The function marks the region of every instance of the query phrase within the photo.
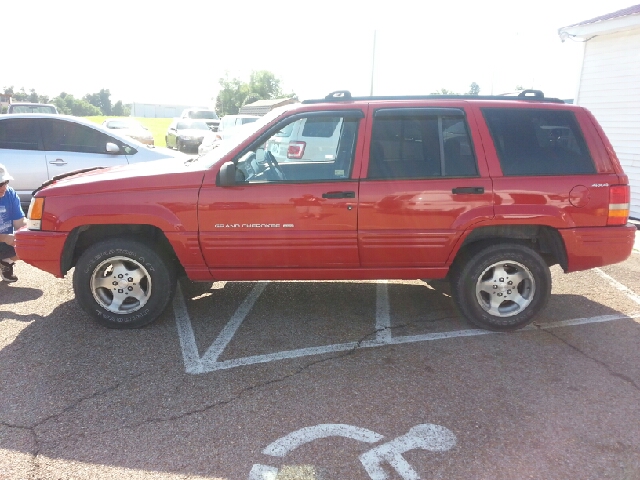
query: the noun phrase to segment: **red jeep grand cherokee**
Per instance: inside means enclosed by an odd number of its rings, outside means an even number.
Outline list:
[[[528,324],[547,303],[551,290],[550,265],[559,264],[566,273],[619,262],[630,256],[636,228],[627,224],[630,198],[628,179],[601,127],[586,109],[547,98],[540,91],[526,91],[518,97],[442,96],[356,98],[345,91],[275,110],[253,124],[253,129],[199,158],[185,161],[173,160],[94,170],[50,181],[36,192],[28,213],[28,227],[16,233],[17,254],[25,261],[60,278],[73,267],[75,296],[85,311],[107,327],[136,328],[155,320],[166,308],[174,294],[177,276],[184,274],[193,281],[235,280],[432,279],[448,277],[459,311],[473,324],[493,330],[512,330]],[[286,143],[280,138],[293,131],[299,132]]]

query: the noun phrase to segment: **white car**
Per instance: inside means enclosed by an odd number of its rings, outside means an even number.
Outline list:
[[[327,161],[334,161],[337,155],[338,141],[342,131],[342,121],[341,117],[320,116],[301,119],[290,123],[267,141],[266,150],[272,153],[278,162],[314,160],[323,159]]]
[[[184,110],[180,116],[181,119],[185,119],[200,120],[204,121],[212,131],[217,131],[220,121],[219,117],[214,110],[203,108],[190,108],[185,110]]]
[[[129,138],[122,136],[114,130],[108,130],[98,124],[73,116],[46,114],[15,114],[11,115],[0,115],[0,163],[5,165],[15,179],[10,182],[20,197],[21,203],[27,204],[31,201],[32,192],[42,184],[56,176],[77,170],[95,167],[108,167],[175,157],[170,151],[156,149]]]
[[[114,130],[121,135],[129,137],[139,141],[140,142],[149,145],[154,145],[154,138],[150,131],[143,125],[135,119],[127,118],[111,118],[104,121],[101,125],[110,130]]]

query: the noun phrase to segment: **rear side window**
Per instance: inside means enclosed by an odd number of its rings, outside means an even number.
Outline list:
[[[39,150],[40,136],[38,125],[34,119],[9,119],[0,122],[0,148],[6,149],[27,150]]]
[[[412,112],[388,111],[377,111],[373,125],[368,176],[372,179],[450,177],[477,176],[477,165],[464,115],[460,109],[457,114],[447,115],[446,109],[437,109],[439,113],[429,113],[429,109],[417,109],[415,116]]]
[[[483,108],[482,110],[494,142],[504,175],[522,176],[527,175],[559,175],[596,173],[595,167],[573,112],[556,110]]]

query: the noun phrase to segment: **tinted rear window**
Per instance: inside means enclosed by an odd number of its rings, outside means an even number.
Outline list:
[[[504,175],[556,175],[596,173],[595,167],[573,112],[557,110],[484,108],[482,110],[492,136]]]
[[[6,149],[29,150],[39,150],[39,142],[40,134],[35,119],[7,119],[0,122],[0,148]]]

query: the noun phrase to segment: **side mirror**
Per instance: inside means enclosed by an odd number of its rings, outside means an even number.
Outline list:
[[[111,142],[107,142],[106,145],[106,151],[107,153],[116,154],[120,152],[120,148],[116,144]]]
[[[221,168],[219,172],[219,186],[234,186],[235,182],[236,168],[233,162],[229,161],[224,163]]]

